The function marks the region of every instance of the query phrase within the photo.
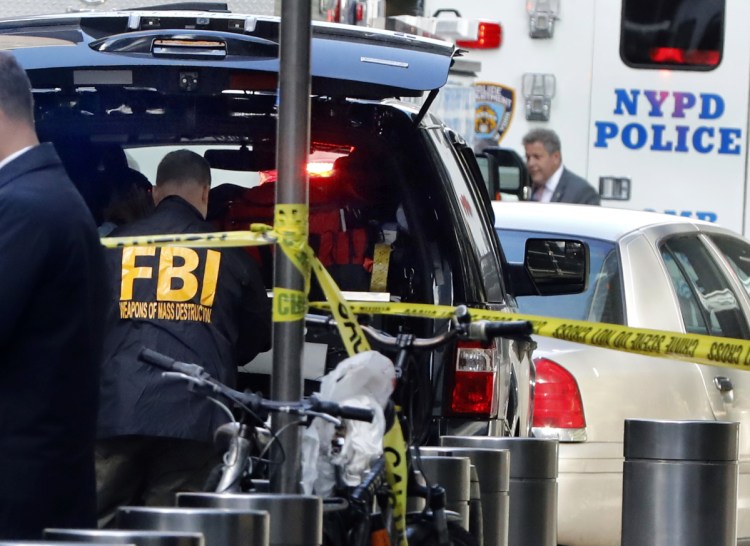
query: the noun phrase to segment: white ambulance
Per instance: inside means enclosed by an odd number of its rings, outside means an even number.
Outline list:
[[[476,0],[424,0],[424,16],[443,9],[437,29],[480,30],[475,43],[468,43],[465,59],[481,62],[476,92],[475,135],[464,135],[473,138],[478,150],[489,145],[510,148],[523,155],[522,137],[530,129],[540,127],[553,129],[561,136],[563,163],[599,189],[604,206],[653,210],[708,220],[750,235],[750,195],[748,191],[748,103],[750,95],[750,34],[746,26],[750,16],[750,3],[746,0],[513,0],[495,3]],[[491,37],[490,48],[482,42],[483,36]]]

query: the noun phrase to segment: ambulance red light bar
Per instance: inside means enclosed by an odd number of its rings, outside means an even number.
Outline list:
[[[477,38],[474,40],[456,40],[456,46],[467,49],[496,49],[500,47],[502,43],[502,28],[500,23],[488,21],[479,21],[478,26]]]
[[[368,12],[367,4],[367,0],[320,0],[320,13],[324,15],[327,22],[361,25],[366,24]]]
[[[650,54],[650,58],[652,62],[660,64],[672,64],[702,66],[718,66],[720,59],[720,52],[716,50],[687,50],[679,48],[669,47],[656,47],[651,49]]]
[[[340,22],[341,18],[341,4],[340,0],[336,0],[333,8],[327,9],[326,14],[326,22]]]

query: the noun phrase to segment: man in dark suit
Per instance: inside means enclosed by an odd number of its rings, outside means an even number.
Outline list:
[[[532,200],[543,202],[561,202],[600,205],[600,197],[597,192],[586,180],[566,169],[562,162],[560,139],[554,131],[547,129],[536,129],[529,132],[523,139],[529,175],[532,181]]]
[[[39,539],[46,527],[93,527],[96,522],[94,452],[100,361],[105,299],[101,289],[104,272],[103,254],[92,215],[69,179],[52,144],[39,144],[34,125],[31,87],[28,78],[13,56],[0,52],[0,300],[2,307],[0,314],[0,539]]]

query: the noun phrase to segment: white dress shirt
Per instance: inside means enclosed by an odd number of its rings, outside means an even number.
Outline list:
[[[30,149],[35,146],[28,146],[10,155],[1,161],[0,162],[0,169]]]
[[[541,202],[550,202],[556,188],[560,180],[563,170],[562,162],[560,166],[546,182],[543,188],[534,191],[534,200]],[[541,197],[539,194],[541,191]]]

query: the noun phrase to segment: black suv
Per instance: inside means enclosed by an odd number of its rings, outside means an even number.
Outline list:
[[[53,142],[98,222],[108,222],[115,188],[137,171],[153,181],[155,164],[174,147],[200,150],[212,165],[216,184],[211,193],[209,217],[219,229],[246,229],[251,222],[272,222],[274,199],[279,37],[279,18],[217,12],[164,10],[83,13],[0,21],[0,44],[13,52],[28,71],[34,90],[38,133],[42,140]],[[445,83],[456,49],[452,44],[398,33],[330,24],[313,26],[310,181],[310,241],[321,260],[352,298],[381,298],[393,301],[508,309],[512,304],[506,287],[515,282],[506,268],[493,230],[489,198],[471,148],[428,112],[400,99],[436,92]],[[434,433],[451,434],[528,435],[532,392],[531,343],[502,340],[490,347],[462,346],[430,356],[413,386],[417,401],[410,411]],[[417,319],[375,317],[376,324],[393,332],[406,328],[419,335],[431,335],[446,323]],[[326,343],[328,367],[344,354],[334,339],[312,333],[310,341]],[[252,251],[261,264],[271,288],[271,248]],[[386,252],[375,252],[377,243],[387,247]]]

